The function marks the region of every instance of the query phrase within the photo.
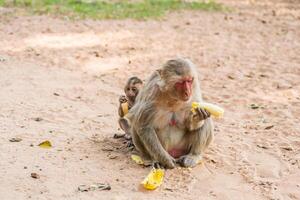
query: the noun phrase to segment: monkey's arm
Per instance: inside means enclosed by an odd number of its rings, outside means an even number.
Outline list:
[[[157,161],[164,166],[168,168],[174,168],[175,166],[175,159],[172,158],[166,151],[163,147],[157,136],[156,132],[155,132],[154,128],[150,127],[142,127],[137,133],[139,136],[146,149],[154,161]]]
[[[192,143],[191,152],[190,150],[190,155],[201,155],[211,142],[213,139],[213,134],[214,126],[211,118],[206,118],[208,119],[203,120],[204,122],[203,126],[198,130],[196,130],[194,131],[196,136],[195,137]]]
[[[181,166],[186,167],[193,167],[197,165],[202,159],[202,154],[204,151],[209,145],[213,139],[213,126],[212,119],[210,118],[206,118],[208,119],[203,120],[203,125],[198,129],[189,132],[192,134],[192,140],[190,141],[191,147],[190,152],[186,155],[180,157],[177,161]]]

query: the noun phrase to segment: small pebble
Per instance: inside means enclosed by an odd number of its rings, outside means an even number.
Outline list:
[[[31,173],[31,177],[35,179],[39,179],[41,177],[36,173]]]
[[[8,141],[13,142],[21,142],[23,140],[20,138],[12,138]]]
[[[34,118],[33,119],[33,120],[38,122],[44,120],[42,118],[38,117]]]

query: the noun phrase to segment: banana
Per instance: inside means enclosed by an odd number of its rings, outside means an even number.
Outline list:
[[[216,105],[210,103],[202,102],[192,102],[192,107],[191,111],[194,113],[196,112],[195,109],[199,107],[200,108],[207,110],[210,114],[217,118],[221,118],[222,117],[224,113],[224,109]]]

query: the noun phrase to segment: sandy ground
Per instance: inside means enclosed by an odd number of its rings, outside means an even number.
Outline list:
[[[0,178],[0,200],[31,199],[183,199],[220,199],[224,200],[245,199],[300,199],[300,19],[300,1],[223,1],[225,4],[234,8],[231,13],[185,12],[172,13],[158,21],[109,20],[105,21],[74,21],[46,16],[29,16],[17,17],[14,10],[0,8]],[[205,100],[221,105],[227,111],[223,119],[215,121],[216,139],[205,154],[205,164],[191,170],[179,168],[167,171],[164,183],[158,190],[150,192],[144,190],[138,185],[150,170],[137,165],[130,160],[130,152],[123,146],[122,141],[112,139],[113,133],[119,133],[117,122],[118,97],[122,92],[123,84],[130,75],[137,75],[145,79],[155,69],[168,59],[173,58],[178,55],[189,57],[198,66]],[[109,183],[113,189],[106,191],[77,192],[77,187],[82,184],[88,185],[93,183]],[[42,149],[36,145],[45,140],[50,140],[54,146],[50,149]],[[34,179],[29,175],[34,172],[39,173],[40,179]],[[9,138],[21,138],[22,142],[10,142]],[[250,104],[254,104],[259,107],[253,110]]]

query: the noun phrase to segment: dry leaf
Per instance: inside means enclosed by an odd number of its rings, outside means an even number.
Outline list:
[[[228,75],[227,77],[232,80],[236,79],[231,75]]]
[[[48,149],[49,148],[53,147],[52,146],[50,141],[47,140],[43,142],[38,145],[39,147]]]
[[[97,190],[111,190],[111,186],[109,184],[101,183],[97,183],[93,184],[88,186],[89,185],[82,185],[78,186],[78,191],[83,192],[85,192]]]
[[[263,145],[257,144],[256,146],[263,149],[268,149],[268,147]]]
[[[108,158],[111,159],[115,159],[119,157],[116,155],[109,155]]]
[[[111,147],[105,147],[100,150],[104,151],[113,151],[115,150]]]
[[[33,120],[39,122],[43,120],[41,117],[35,117],[37,118],[33,118]]]
[[[253,109],[257,109],[261,106],[259,106],[255,104],[251,104],[250,107]]]
[[[140,156],[136,155],[131,155],[131,159],[134,161],[136,161],[134,162],[140,165],[143,165],[144,163]]]
[[[280,147],[283,149],[289,151],[293,151],[293,148],[291,147]]]
[[[274,127],[274,125],[270,125],[270,126],[265,127],[265,130],[268,130]]]
[[[23,140],[20,138],[12,138],[8,141],[13,142],[19,142]]]
[[[31,177],[35,179],[39,179],[41,177],[36,173],[31,173]]]

